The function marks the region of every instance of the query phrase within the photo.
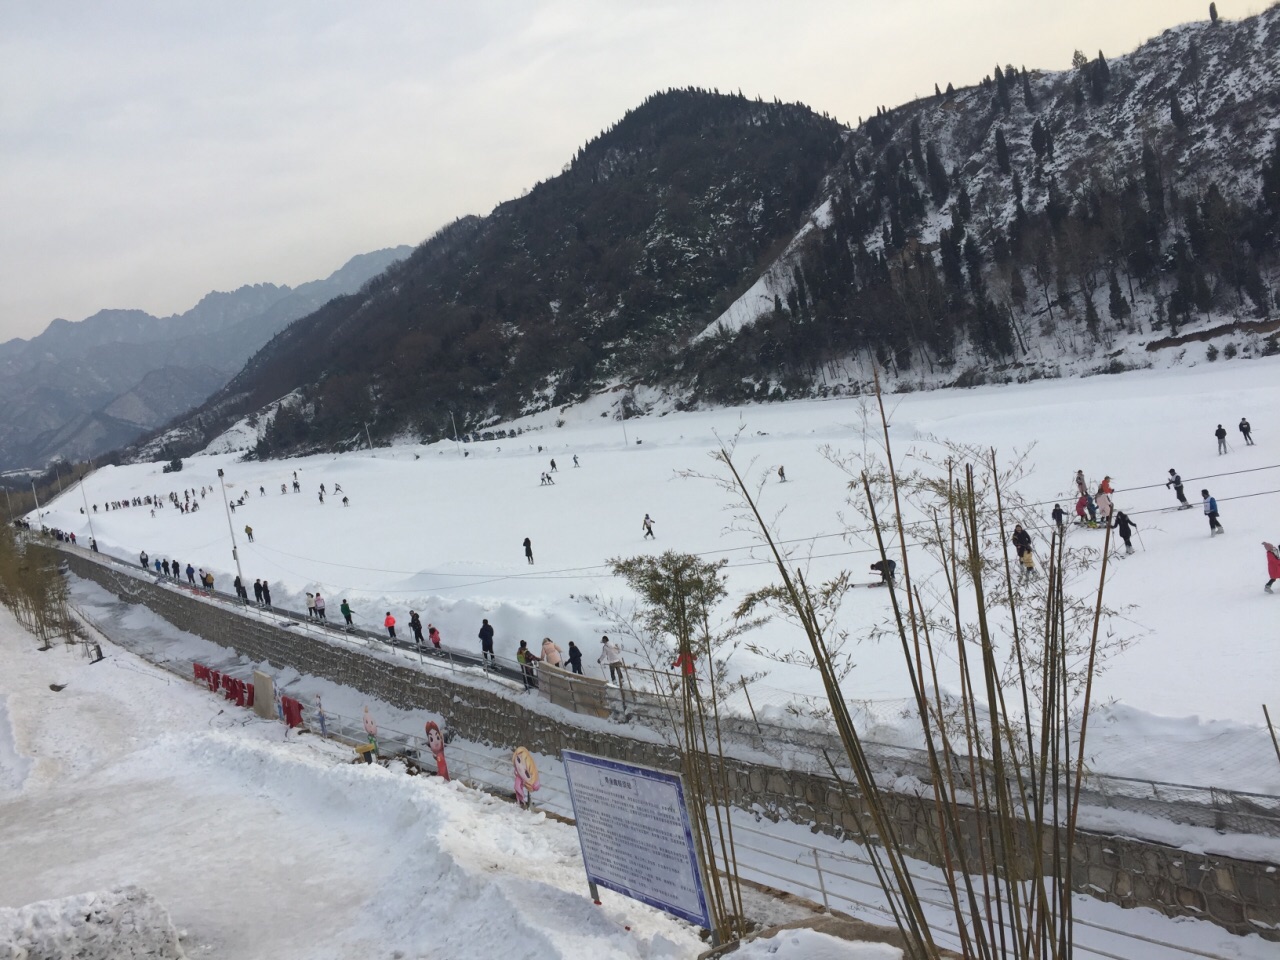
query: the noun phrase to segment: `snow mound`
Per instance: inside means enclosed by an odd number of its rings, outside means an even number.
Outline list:
[[[103,892],[91,892],[54,900],[39,901],[20,908],[0,908],[0,956],[14,960],[139,960],[143,958],[175,960],[186,956],[178,942],[178,936],[164,907],[142,887],[124,886]]]

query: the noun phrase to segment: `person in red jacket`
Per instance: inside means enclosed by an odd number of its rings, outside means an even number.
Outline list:
[[[1276,580],[1280,578],[1280,546],[1265,541],[1262,543],[1267,555],[1269,581],[1264,586],[1264,590],[1269,593],[1273,592],[1272,587]]]
[[[396,638],[396,633],[395,629],[396,621],[393,615],[388,611],[384,620],[384,625],[387,630],[389,638],[394,639]]]
[[[695,675],[695,659],[693,653],[681,651],[677,656],[671,665],[680,670],[681,674],[687,679],[692,679]]]

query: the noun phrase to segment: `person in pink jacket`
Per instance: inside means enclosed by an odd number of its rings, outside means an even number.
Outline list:
[[[562,666],[562,653],[559,647],[549,637],[543,639],[542,646],[542,657],[543,661],[553,666],[558,667]]]

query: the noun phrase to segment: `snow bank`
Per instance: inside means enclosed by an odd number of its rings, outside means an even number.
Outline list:
[[[0,955],[15,960],[119,960],[181,958],[186,956],[178,942],[178,937],[166,910],[150,893],[138,886],[122,886],[108,891],[86,893],[55,900],[39,901],[17,909],[0,908]]]

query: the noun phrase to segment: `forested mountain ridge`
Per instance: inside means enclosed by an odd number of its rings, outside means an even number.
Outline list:
[[[356,295],[335,301],[284,331],[193,419],[164,435],[168,442],[197,450],[236,420],[263,410],[257,455],[352,444],[366,422],[380,438],[449,436],[451,411],[462,433],[617,387],[651,386],[681,406],[864,389],[878,366],[895,389],[1096,372],[1192,359],[1181,339],[1234,330],[1226,354],[1273,352],[1280,226],[1280,7],[1242,21],[1188,23],[1119,58],[1078,55],[1072,70],[1044,73],[1003,65],[978,84],[878,112],[850,131],[804,107],[691,89],[658,93],[580,150],[562,173],[489,214],[454,222]],[[633,410],[630,391],[622,391],[618,413]]]
[[[102,310],[79,322],[56,319],[36,337],[0,342],[0,402],[7,414],[0,422],[0,469],[43,466],[54,459],[91,458],[127,443],[201,403],[220,387],[284,325],[309,313],[334,296],[352,291],[410,251],[402,247],[358,255],[328,276],[292,287],[267,283],[245,285],[233,291],[213,291],[184,313],[161,318],[139,310]]]

